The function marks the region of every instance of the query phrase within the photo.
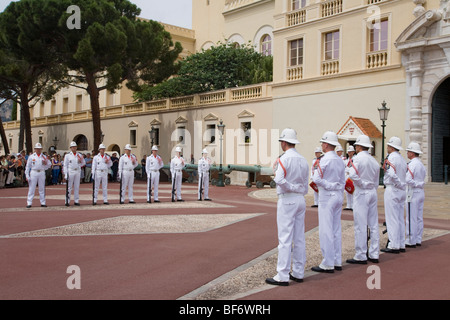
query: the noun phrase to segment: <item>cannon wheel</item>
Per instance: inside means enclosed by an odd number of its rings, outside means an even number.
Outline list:
[[[217,182],[217,179],[213,178],[212,180],[211,178],[211,184],[214,186],[216,186]]]
[[[251,188],[252,186],[252,184],[248,179],[245,183],[245,184],[247,188]]]
[[[228,186],[231,184],[231,180],[228,176],[225,180],[225,185],[229,185]]]
[[[271,189],[276,188],[276,182],[273,180],[270,181],[270,187],[273,188]]]
[[[264,183],[262,181],[258,181],[256,182],[256,186],[259,190],[260,189],[264,188]]]

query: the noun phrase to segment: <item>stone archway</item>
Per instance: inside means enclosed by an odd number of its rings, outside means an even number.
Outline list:
[[[440,84],[433,95],[432,102],[431,149],[431,180],[434,182],[444,182],[444,165],[450,165],[450,76]]]
[[[81,151],[85,151],[89,150],[88,147],[88,141],[87,137],[81,134],[75,137],[73,141],[76,143],[77,143],[77,150]]]

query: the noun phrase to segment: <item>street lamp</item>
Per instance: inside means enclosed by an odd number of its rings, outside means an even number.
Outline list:
[[[220,187],[225,187],[223,173],[222,162],[223,142],[223,137],[225,126],[223,123],[222,118],[220,121],[220,124],[217,126],[220,133],[220,162],[217,186]]]
[[[151,147],[153,147],[154,143],[154,142],[156,131],[154,127],[155,126],[151,126],[151,130],[149,132],[151,143]]]
[[[56,151],[57,149],[57,145],[59,141],[57,137],[56,136],[53,140],[53,144]]]
[[[386,124],[385,126],[385,121],[387,121],[389,112],[390,110],[391,109],[387,108],[387,104],[384,100],[381,108],[378,108],[380,119],[382,122],[382,155],[381,160],[382,158],[382,165],[385,158],[385,148],[384,144],[385,136],[385,130]],[[380,185],[384,184],[383,183],[384,172],[381,168],[380,175]]]

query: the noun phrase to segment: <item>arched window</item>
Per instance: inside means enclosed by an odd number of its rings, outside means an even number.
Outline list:
[[[79,135],[75,137],[73,141],[77,143],[77,150],[82,151],[87,151],[88,149],[88,141],[85,135]]]
[[[263,36],[261,40],[261,48],[260,52],[265,56],[273,55],[272,54],[272,40],[270,36],[270,35],[267,34]]]

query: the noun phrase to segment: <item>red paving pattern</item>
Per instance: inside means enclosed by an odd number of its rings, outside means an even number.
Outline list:
[[[276,204],[258,200],[248,196],[250,190],[244,187],[229,186],[225,188],[212,187],[209,194],[215,203],[225,204],[233,207],[187,209],[167,208],[159,210],[133,209],[131,204],[115,210],[106,207],[94,210],[89,201],[82,201],[79,210],[39,211],[25,209],[27,188],[0,190],[0,236],[125,215],[217,214],[264,213],[257,217],[203,233],[118,235],[98,236],[23,238],[13,239],[0,238],[0,299],[61,299],[66,300],[89,299],[123,299],[174,300],[277,247],[276,218]],[[366,284],[368,276],[366,266],[344,266],[344,271],[325,275],[319,274],[306,278],[303,284],[292,283],[288,288],[273,288],[245,298],[258,300],[337,299],[450,299],[450,234],[425,242],[421,247],[400,255],[382,255],[380,259],[381,281],[381,290],[368,290]],[[81,268],[81,290],[69,290],[65,284],[68,278],[67,267],[75,264]],[[317,209],[308,209],[306,216],[306,231],[317,227]],[[450,231],[450,221],[426,220],[426,227],[429,223]],[[64,195],[64,186],[47,187],[47,195]],[[47,200],[47,206],[62,206],[63,200]],[[196,202],[196,194],[186,194],[183,199]],[[88,184],[82,186],[82,194],[92,194]],[[8,212],[4,208],[24,208],[18,211]],[[118,184],[112,184],[110,188],[118,189]],[[33,205],[39,205],[36,197]],[[145,204],[145,199],[136,201]],[[141,193],[137,187],[135,195]],[[171,200],[162,198],[165,203]],[[4,197],[23,197],[8,199]]]

